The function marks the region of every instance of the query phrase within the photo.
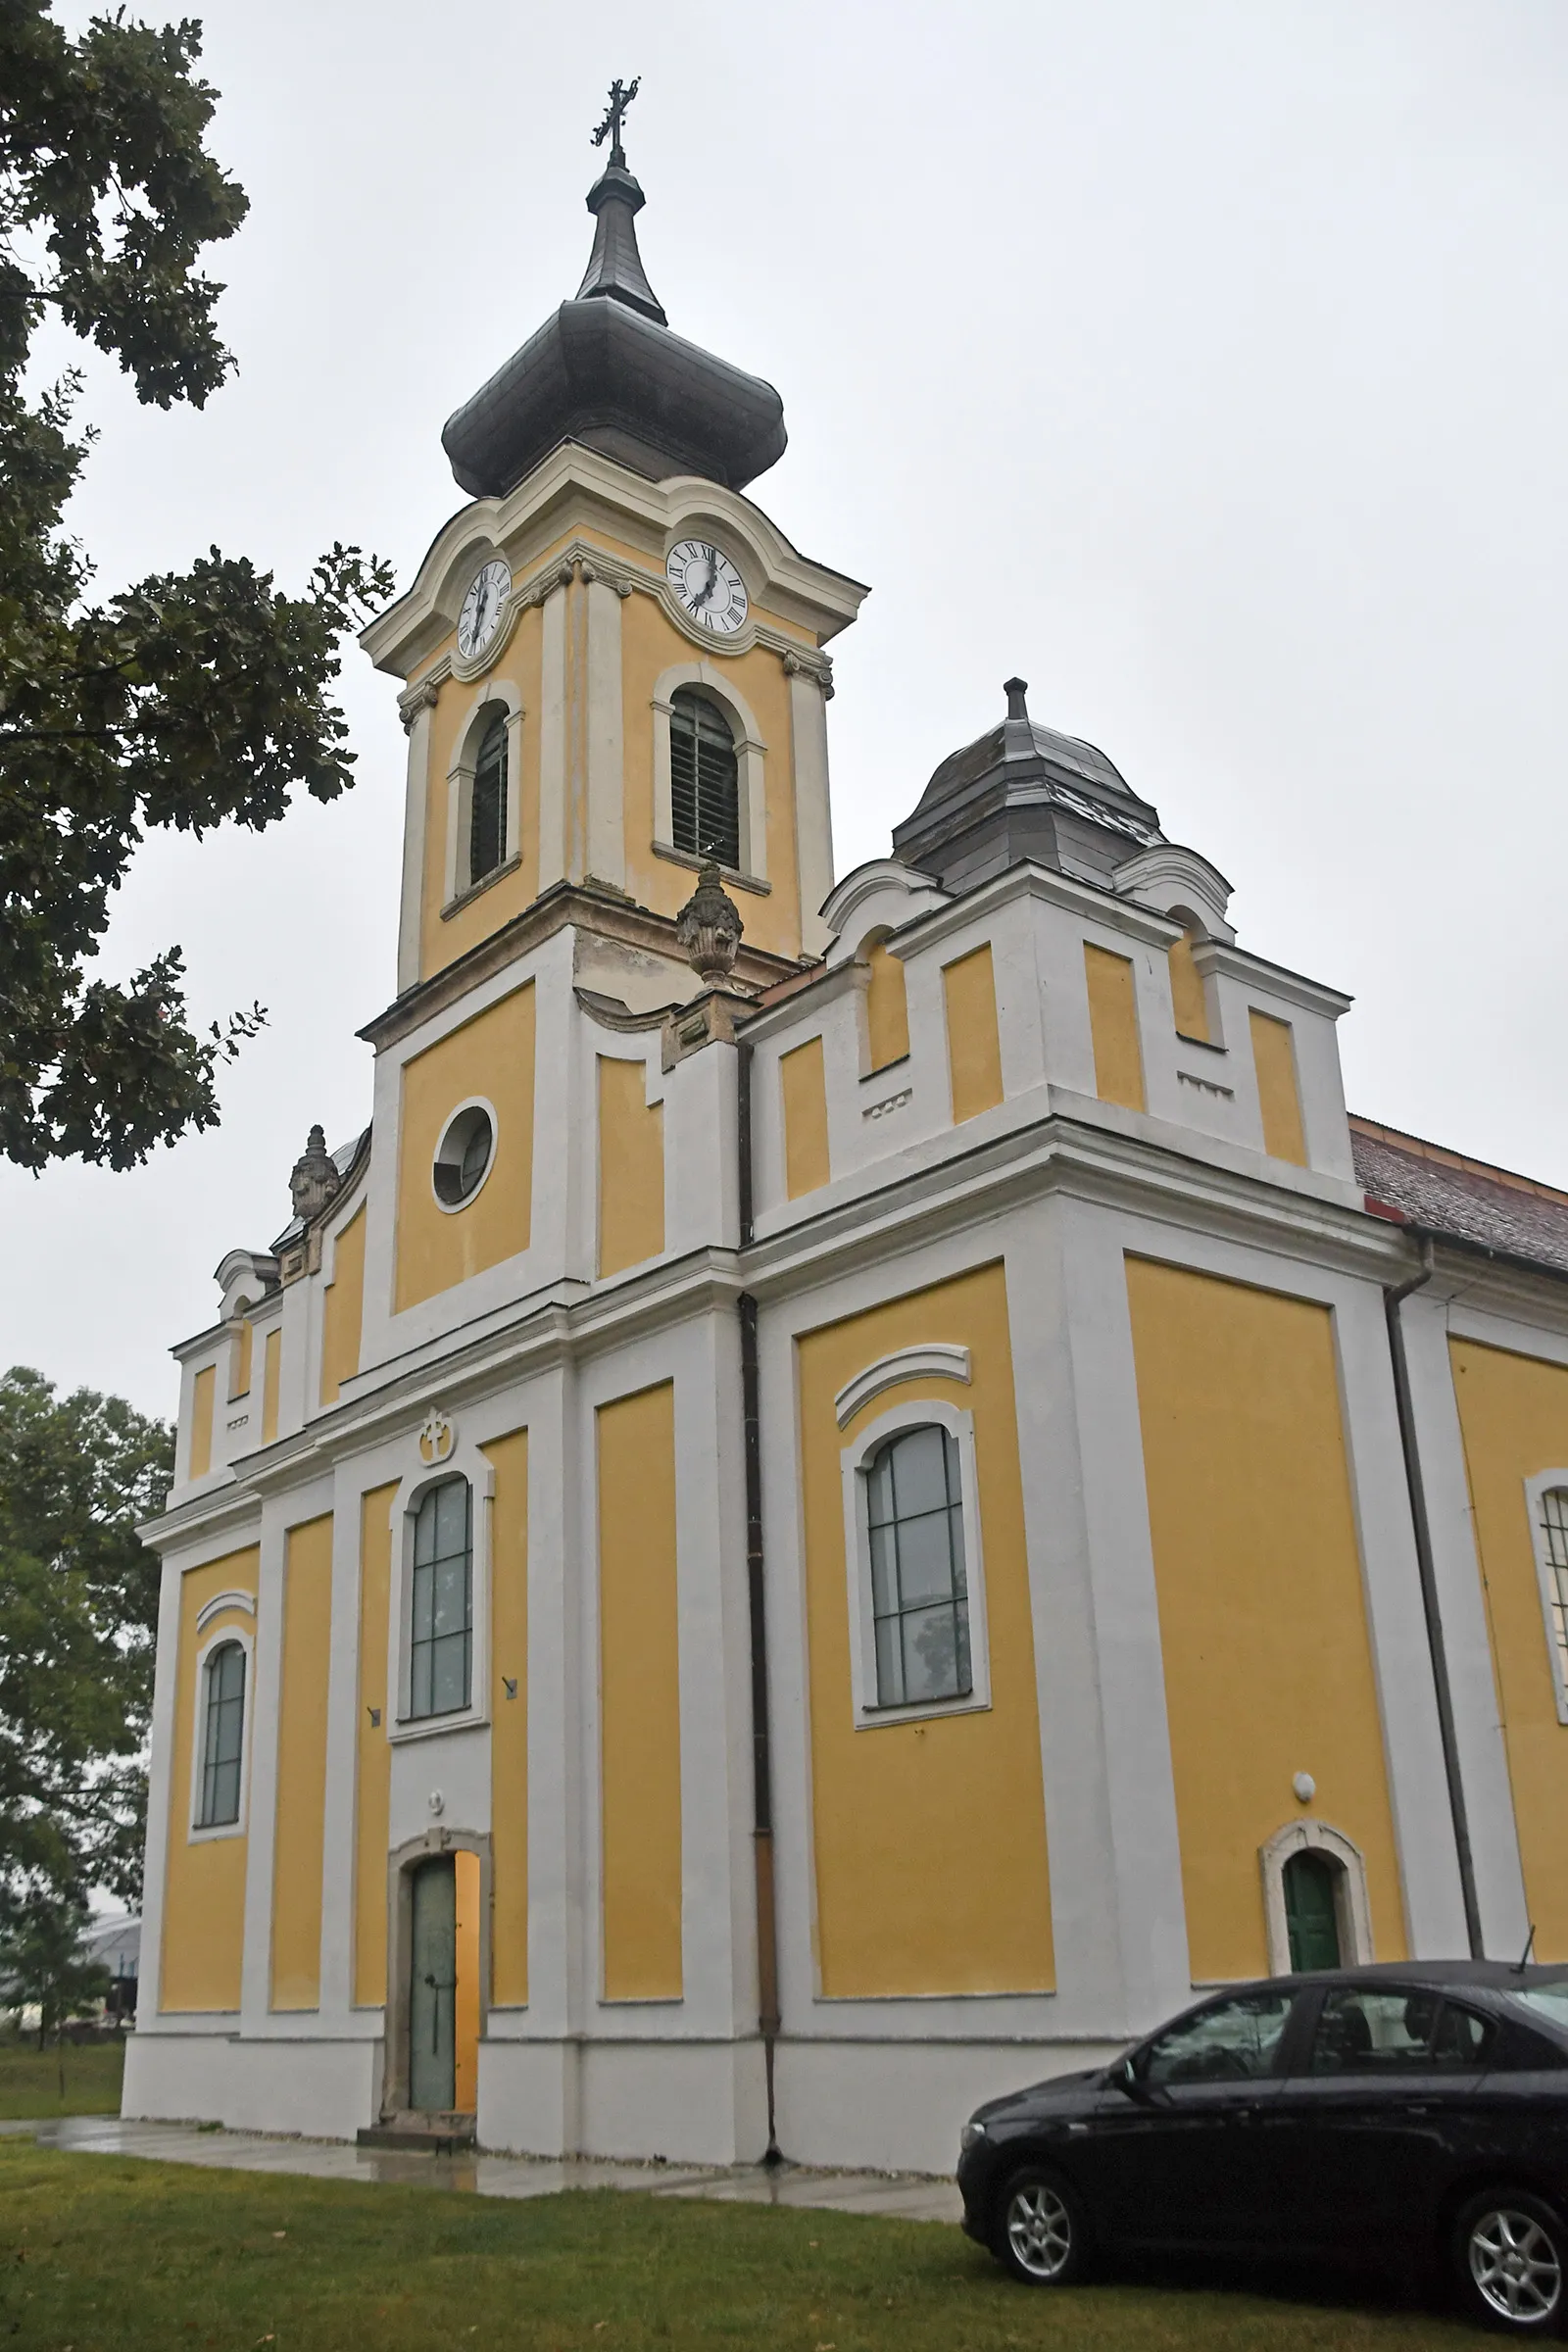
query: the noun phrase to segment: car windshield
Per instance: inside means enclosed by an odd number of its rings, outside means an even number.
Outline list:
[[[1568,1983],[1510,1992],[1506,1995],[1510,2001],[1533,2013],[1535,2017],[1564,2033],[1568,2033]]]

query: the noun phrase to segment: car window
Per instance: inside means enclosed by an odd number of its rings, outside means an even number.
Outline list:
[[[1226,2000],[1179,2023],[1148,2044],[1139,2065],[1139,2074],[1152,2085],[1237,2081],[1269,2075],[1291,2008],[1291,1995],[1261,1991]]]
[[[1429,1988],[1338,1987],[1327,1992],[1314,2038],[1309,2070],[1315,2075],[1355,2074],[1397,2074],[1401,2072],[1473,2069],[1482,2065],[1494,2030],[1486,2020]]]
[[[1507,1998],[1535,2014],[1543,2022],[1561,2031],[1568,2031],[1568,1984],[1553,1984],[1508,1992]]]

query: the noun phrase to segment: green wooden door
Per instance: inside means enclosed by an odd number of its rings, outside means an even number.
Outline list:
[[[1286,1862],[1283,1874],[1284,1891],[1292,1970],[1298,1972],[1341,1967],[1342,1959],[1335,1893],[1336,1868],[1316,1853],[1298,1851]]]
[[[413,1876],[412,1971],[410,2009],[410,2103],[415,2110],[451,2111],[455,2104],[456,1895],[454,1861],[449,1854],[420,1864]]]

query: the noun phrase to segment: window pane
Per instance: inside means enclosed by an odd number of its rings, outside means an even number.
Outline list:
[[[954,1696],[958,1691],[956,1628],[951,1604],[905,1614],[902,1619],[905,1682],[909,1701]]]
[[[455,1711],[466,1707],[468,1701],[468,1639],[465,1633],[439,1638],[431,1646],[433,1665],[431,1713],[438,1714]]]
[[[1144,2080],[1155,2085],[1246,2080],[1270,2074],[1291,2006],[1291,1995],[1257,1992],[1221,2003],[1160,2035],[1147,2050],[1139,2068]]]
[[[875,1629],[878,1702],[882,1705],[898,1705],[904,1703],[905,1690],[900,1644],[899,1621],[895,1616],[878,1620]]]
[[[416,1643],[429,1640],[433,1628],[435,1571],[433,1567],[416,1565],[413,1578],[411,1622],[413,1639]]]
[[[421,1500],[416,1517],[414,1558],[416,1564],[426,1563],[434,1557],[436,1545],[436,1528],[437,1491],[426,1494]]]
[[[949,1512],[945,1509],[918,1518],[901,1519],[897,1531],[899,1597],[905,1608],[938,1599],[951,1600],[953,1590]]]
[[[867,1475],[867,1496],[868,1518],[872,1525],[881,1525],[893,1520],[894,1514],[891,1457],[892,1447],[885,1446],[876,1453]]]
[[[919,1513],[945,1508],[949,1500],[946,1459],[946,1431],[938,1427],[928,1427],[910,1432],[895,1441],[890,1449],[898,1516],[902,1519]]]
[[[898,1584],[894,1549],[895,1538],[892,1529],[873,1525],[869,1530],[873,1613],[881,1617],[894,1613],[898,1606]]]
[[[1356,1988],[1332,1989],[1326,1998],[1314,2039],[1311,2061],[1312,2074],[1396,2074],[1431,2068],[1431,2050],[1442,2005],[1440,1994],[1427,1988]]]
[[[467,1483],[463,1480],[453,1480],[435,1491],[436,1514],[436,1556],[443,1557],[467,1548]]]
[[[439,1637],[465,1632],[468,1624],[468,1557],[465,1552],[454,1559],[442,1561],[433,1572],[435,1598],[432,1632]]]
[[[411,1664],[411,1717],[417,1718],[427,1716],[433,1711],[431,1697],[431,1645],[427,1641],[415,1644]]]

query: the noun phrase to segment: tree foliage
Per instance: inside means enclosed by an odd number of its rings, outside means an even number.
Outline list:
[[[0,1895],[0,2002],[17,2010],[37,2006],[39,2049],[73,2019],[87,2013],[108,1994],[112,1979],[106,1966],[92,1959],[83,1939],[90,1921],[87,1903],[80,1894],[34,1886],[14,1896]]]
[[[16,1367],[0,1378],[0,1910],[43,1889],[66,1895],[99,1885],[134,1901],[139,1891],[145,1798],[144,1751],[149,1724],[159,1584],[158,1561],[135,1537],[136,1524],[160,1512],[172,1472],[173,1431],[121,1400],[84,1390],[63,1397],[37,1372]]]
[[[232,366],[213,321],[220,285],[199,271],[202,249],[234,233],[248,201],[203,144],[217,94],[193,74],[201,28],[191,20],[158,29],[115,16],[97,18],[74,40],[51,19],[48,0],[0,0],[0,1153],[34,1170],[61,1156],[129,1167],[185,1131],[217,1123],[216,1068],[265,1017],[259,1006],[198,1036],[187,1020],[177,944],[122,984],[86,976],[110,921],[111,900],[148,827],[203,834],[226,820],[259,830],[283,815],[292,787],[330,802],[354,780],[346,725],[327,691],[339,668],[339,640],[392,591],[387,566],[338,543],[318,562],[303,594],[290,596],[246,559],[211,551],[183,573],[161,573],[93,603],[91,562],[62,522],[93,434],[72,430],[78,373],[30,399],[24,378],[36,330],[49,313],[122,366],[144,403],[204,405]]]

